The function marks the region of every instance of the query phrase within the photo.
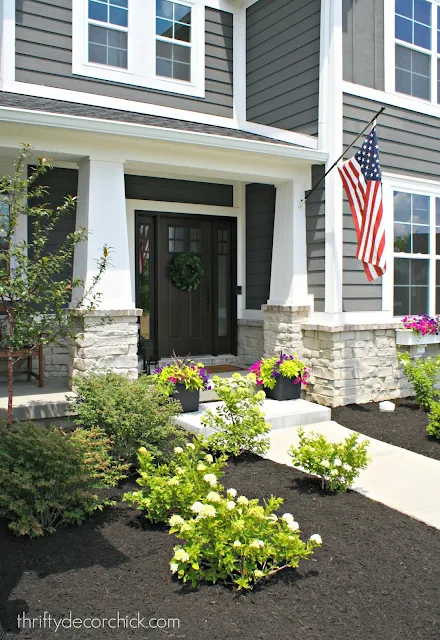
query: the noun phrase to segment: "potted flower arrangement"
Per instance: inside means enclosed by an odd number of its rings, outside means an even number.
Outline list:
[[[174,361],[170,364],[153,371],[152,376],[165,393],[180,401],[183,413],[198,411],[199,407],[201,389],[210,390],[208,374],[202,363],[197,363],[191,360],[182,360],[174,357]]]
[[[263,386],[267,397],[279,401],[299,399],[301,394],[301,384],[307,384],[310,372],[306,365],[294,355],[286,355],[281,352],[280,356],[260,360],[252,365],[249,369],[250,372],[255,374],[257,384]]]

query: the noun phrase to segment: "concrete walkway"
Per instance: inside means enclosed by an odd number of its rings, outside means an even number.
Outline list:
[[[361,473],[352,489],[364,495],[440,530],[440,461],[435,460],[383,442],[368,437],[370,441],[369,454],[372,460],[367,469]],[[289,446],[298,444],[297,427],[289,427],[271,431],[271,446],[266,458],[278,463],[291,466],[291,459],[287,453]],[[303,426],[306,432],[312,431],[323,434],[331,441],[341,441],[354,432],[332,421]],[[368,438],[361,435],[361,439]]]

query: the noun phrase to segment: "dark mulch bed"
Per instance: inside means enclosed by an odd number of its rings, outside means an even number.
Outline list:
[[[344,426],[374,438],[440,461],[440,441],[428,435],[426,429],[428,422],[428,414],[422,410],[410,399],[393,400],[396,405],[395,412],[380,412],[378,403],[373,403],[361,405],[349,405],[332,409],[332,419]]]
[[[243,461],[230,463],[224,485],[234,487],[247,496],[264,498],[274,494],[286,497],[284,509],[292,512],[300,523],[306,536],[319,531],[325,543],[311,560],[302,563],[298,571],[285,572],[253,593],[241,595],[221,586],[203,586],[194,591],[179,585],[171,576],[168,567],[175,539],[162,527],[142,527],[135,512],[124,505],[98,515],[78,527],[69,527],[48,538],[32,540],[17,539],[8,533],[2,521],[0,528],[0,617],[7,629],[15,628],[15,617],[25,609],[32,618],[49,611],[53,616],[105,616],[135,614],[138,610],[143,617],[180,618],[180,630],[140,631],[61,630],[56,634],[47,630],[22,631],[18,637],[34,640],[47,640],[53,637],[81,639],[119,638],[126,640],[145,638],[186,638],[190,640],[225,640],[266,638],[272,640],[427,640],[440,638],[440,532],[353,492],[343,495],[326,495],[321,493],[315,481],[296,470],[251,456]]]

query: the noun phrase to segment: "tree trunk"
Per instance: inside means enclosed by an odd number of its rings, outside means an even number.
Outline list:
[[[13,333],[13,324],[11,316],[9,322],[9,333],[8,356],[8,409],[7,424],[9,428],[12,426],[13,410],[13,347],[12,343]]]

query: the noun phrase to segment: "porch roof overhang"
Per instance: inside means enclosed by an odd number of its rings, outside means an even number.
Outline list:
[[[102,117],[94,117],[61,113],[33,108],[15,107],[0,105],[0,122],[51,128],[78,132],[122,137],[185,144],[214,149],[221,149],[270,156],[274,158],[295,160],[307,164],[324,164],[328,158],[328,153],[323,151],[272,139],[245,131],[208,125],[198,126],[185,121],[185,128],[176,128],[179,122],[160,117],[148,118],[149,123],[124,121],[104,116],[107,111],[109,116],[113,109],[101,109]],[[48,101],[52,103],[59,101]]]

